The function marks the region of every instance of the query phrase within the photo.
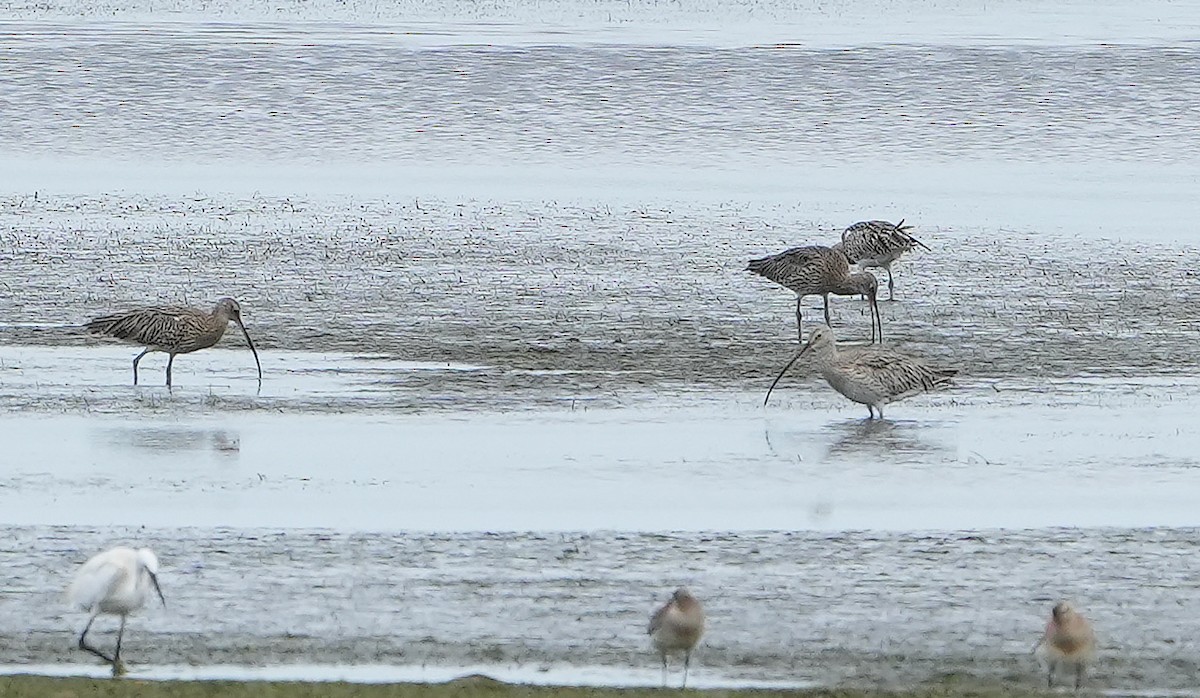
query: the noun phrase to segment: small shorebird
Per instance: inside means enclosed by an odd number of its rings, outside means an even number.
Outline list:
[[[1075,690],[1081,687],[1087,666],[1094,659],[1096,640],[1091,624],[1067,602],[1061,601],[1053,607],[1051,617],[1041,638],[1034,647],[1035,654],[1041,647],[1042,655],[1048,663],[1048,687],[1052,688],[1054,684],[1054,675],[1059,664],[1073,667],[1075,672]]]
[[[663,669],[663,686],[666,687],[668,667],[668,653],[684,652],[684,667],[682,688],[686,688],[687,675],[690,663],[690,656],[703,634],[705,620],[703,610],[700,603],[690,591],[684,587],[680,587],[673,593],[672,598],[652,615],[648,629],[654,648],[660,653]]]
[[[91,334],[97,336],[110,336],[143,345],[147,348],[133,359],[134,385],[138,385],[138,364],[141,358],[152,350],[170,354],[166,369],[166,385],[171,388],[173,359],[176,354],[188,353],[213,346],[221,339],[230,321],[234,322],[240,327],[253,354],[258,370],[258,383],[261,388],[262,370],[256,350],[242,321],[239,304],[233,298],[221,298],[211,312],[185,307],[149,307],[97,318],[86,323],[85,328]]]
[[[872,274],[865,272],[851,273],[848,259],[845,254],[829,247],[819,246],[801,246],[774,255],[749,261],[747,269],[791,290],[797,294],[796,316],[799,340],[803,341],[801,305],[804,296],[818,294],[824,296],[824,314],[826,325],[830,324],[829,305],[829,294],[844,295],[866,295],[870,303],[872,316],[871,341],[875,341],[877,325],[879,341],[882,341],[882,325],[876,298],[878,286],[877,280]]]
[[[929,251],[928,247],[908,233],[912,226],[905,226],[903,219],[895,225],[887,221],[874,220],[854,223],[843,232],[842,241],[833,247],[843,252],[851,264],[857,264],[864,268],[869,267],[882,267],[888,272],[889,301],[894,300],[894,283],[891,266],[901,255],[919,246]]]
[[[143,607],[153,589],[165,607],[165,601],[157,580],[158,560],[151,550],[144,548],[135,550],[127,547],[117,547],[93,556],[79,569],[68,590],[68,597],[71,603],[82,610],[89,612],[90,616],[78,640],[78,647],[95,655],[112,665],[113,676],[120,676],[125,670],[120,658],[122,637],[128,614]],[[99,614],[119,615],[121,619],[114,653],[111,657],[86,642],[86,635]]]
[[[807,352],[812,351],[821,375],[835,391],[855,402],[867,405],[872,419],[877,411],[879,418],[883,419],[883,405],[915,394],[949,385],[957,370],[933,368],[924,362],[883,346],[867,346],[839,350],[833,330],[827,326],[813,329],[807,344],[785,366],[771,385],[764,400],[764,407],[775,386],[794,362]]]

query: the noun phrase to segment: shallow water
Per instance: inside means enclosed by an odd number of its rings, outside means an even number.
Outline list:
[[[345,533],[327,530],[232,528],[181,529],[17,527],[0,555],[12,578],[0,604],[10,628],[0,638],[5,655],[17,662],[83,661],[67,653],[69,629],[82,626],[80,615],[63,612],[58,585],[91,550],[133,537],[164,551],[163,589],[170,606],[146,611],[131,623],[125,649],[128,661],[153,673],[156,666],[283,665],[324,663],[448,667],[487,665],[509,672],[547,667],[608,667],[614,683],[644,683],[656,667],[643,634],[648,613],[674,583],[689,583],[706,602],[710,628],[696,665],[697,681],[775,681],[903,685],[952,672],[1035,685],[1042,679],[1029,650],[1053,599],[1066,594],[1085,606],[1103,632],[1096,684],[1117,690],[1194,687],[1196,649],[1192,622],[1200,602],[1193,586],[1195,529],[1044,529],[1030,532],[982,530],[967,534],[862,532],[620,533]],[[96,637],[111,642],[109,621]]]
[[[899,687],[948,674],[1037,685],[1041,671],[1027,653],[1053,600],[1072,597],[1096,622],[1103,646],[1093,685],[1117,693],[1196,689],[1194,566],[1197,380],[1195,183],[1200,176],[1196,22],[1185,2],[633,3],[207,3],[125,1],[4,6],[0,20],[0,406],[0,570],[0,653],[20,671],[94,672],[70,645],[83,620],[60,600],[69,572],[96,550],[122,542],[158,549],[169,606],[133,619],[125,651],[137,675],[438,680],[471,670],[536,682],[654,685],[659,677],[643,632],[648,613],[675,584],[691,584],[706,602],[711,624],[693,676],[697,687],[858,683]],[[793,295],[743,271],[747,259],[801,243],[832,242],[855,219],[906,217],[930,248],[896,264],[897,301],[882,304],[887,341],[962,372],[955,389],[888,406],[888,421],[869,422],[798,363],[764,409],[761,395],[797,347]],[[240,336],[174,362],[175,390],[163,388],[163,356],[148,355],[132,387],[133,347],[83,337],[79,324],[98,314],[151,303],[205,304],[235,295],[264,361],[261,391]],[[856,298],[833,299],[833,324],[843,341],[866,338],[866,305]],[[819,299],[806,301],[806,328],[820,318]]]
[[[562,531],[795,530],[938,530],[1004,527],[1197,525],[1190,489],[1198,464],[1191,420],[1200,398],[1197,381],[1066,380],[996,389],[981,384],[890,406],[891,420],[867,422],[864,411],[811,381],[786,391],[764,410],[759,393],[627,389],[618,399],[561,398],[558,405],[504,409],[463,389],[425,407],[426,395],[477,371],[408,367],[381,387],[373,364],[345,361],[337,373],[318,367],[331,356],[283,355],[290,373],[269,376],[257,395],[251,367],[232,377],[233,352],[212,352],[201,366],[210,382],[174,389],[128,386],[124,361],[106,373],[111,382],[78,380],[80,361],[62,365],[61,384],[44,368],[37,386],[13,390],[41,409],[3,420],[8,467],[0,482],[0,504],[13,524],[246,526],[323,527],[340,530]],[[405,376],[424,374],[414,389]]]

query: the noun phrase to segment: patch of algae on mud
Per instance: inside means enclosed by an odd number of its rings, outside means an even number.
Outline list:
[[[1050,695],[1023,687],[974,687],[953,682],[901,691],[858,689],[821,689],[786,691],[764,690],[742,690],[680,691],[672,689],[641,689],[546,687],[507,684],[482,676],[465,677],[445,684],[382,684],[198,681],[151,681],[12,676],[0,678],[0,697],[7,698],[272,698],[662,698],[668,695],[700,694],[708,698],[1017,698]]]

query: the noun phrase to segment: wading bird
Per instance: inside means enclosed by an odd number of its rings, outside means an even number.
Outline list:
[[[894,283],[891,264],[903,254],[918,246],[930,250],[925,244],[908,234],[913,226],[905,226],[903,218],[898,224],[877,220],[858,222],[848,227],[842,234],[842,241],[833,248],[843,252],[851,264],[857,264],[864,268],[869,267],[883,268],[888,272],[889,301],[894,300]]]
[[[1048,687],[1052,688],[1054,684],[1054,676],[1059,663],[1074,668],[1076,691],[1081,687],[1087,666],[1094,657],[1096,640],[1091,624],[1067,602],[1061,600],[1053,608],[1043,636],[1034,647],[1035,654],[1040,647],[1048,666]]]
[[[172,386],[172,366],[175,355],[192,352],[213,346],[221,339],[230,321],[235,322],[241,329],[252,352],[258,369],[258,383],[261,388],[262,370],[256,350],[242,321],[239,304],[233,298],[221,298],[210,313],[193,308],[179,307],[149,307],[101,317],[89,321],[84,327],[91,334],[97,336],[109,336],[139,344],[147,348],[133,359],[134,386],[138,384],[138,364],[142,357],[153,350],[169,354],[166,370],[166,386]]]
[[[99,657],[112,665],[112,674],[117,677],[125,672],[120,658],[122,638],[128,614],[141,608],[153,589],[165,607],[165,601],[157,580],[158,560],[151,550],[144,548],[135,550],[127,547],[117,547],[93,556],[77,572],[68,590],[68,598],[73,605],[91,614],[78,640],[78,647]],[[114,653],[111,657],[86,642],[86,635],[99,614],[119,615],[121,619]]]
[[[663,686],[666,687],[668,667],[668,654],[680,652],[684,653],[684,664],[682,688],[686,688],[686,684],[691,654],[697,645],[703,633],[705,620],[703,610],[700,603],[688,589],[681,587],[673,593],[672,598],[652,615],[648,628],[653,646],[661,655],[663,671]]]
[[[749,261],[747,269],[797,293],[796,315],[799,340],[803,342],[802,321],[802,301],[805,295],[822,295],[824,299],[824,313],[826,324],[830,324],[829,305],[829,294],[844,295],[866,295],[871,306],[871,341],[875,341],[877,326],[879,340],[882,341],[882,324],[876,297],[878,286],[877,280],[872,274],[865,272],[851,273],[848,258],[840,251],[825,246],[801,246],[774,255]]]
[[[832,328],[820,327],[813,330],[807,344],[785,366],[771,385],[764,400],[765,406],[773,389],[793,363],[806,353],[812,351],[821,375],[833,389],[854,402],[867,405],[872,419],[877,411],[879,418],[883,419],[883,405],[915,394],[949,385],[957,370],[933,368],[924,362],[883,346],[871,346],[839,349]]]

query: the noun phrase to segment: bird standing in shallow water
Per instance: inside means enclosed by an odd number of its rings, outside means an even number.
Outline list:
[[[821,375],[835,391],[855,402],[867,405],[872,419],[877,411],[879,418],[883,419],[883,405],[915,394],[949,385],[957,370],[933,368],[924,362],[883,346],[871,346],[839,349],[832,328],[820,326],[811,333],[808,344],[789,361],[771,385],[764,400],[764,407],[775,386],[794,362],[809,351],[813,353]]]
[[[1075,690],[1081,687],[1087,666],[1094,657],[1096,641],[1091,624],[1067,602],[1061,601],[1054,606],[1043,636],[1034,647],[1035,652],[1041,648],[1048,665],[1048,687],[1053,688],[1055,671],[1060,663],[1075,668]]]
[[[862,267],[882,267],[888,271],[889,301],[894,300],[894,283],[891,266],[900,256],[918,246],[930,250],[926,245],[907,233],[911,226],[905,226],[903,218],[898,224],[877,220],[858,222],[848,227],[842,234],[842,241],[833,247],[846,256],[851,264],[858,264]]]
[[[684,670],[681,688],[686,688],[687,675],[690,663],[690,655],[703,635],[705,618],[701,604],[688,589],[681,587],[673,593],[672,598],[652,615],[648,629],[654,647],[661,655],[663,670],[663,686],[666,686],[668,666],[666,661],[669,653],[684,652]]]
[[[830,324],[829,305],[829,294],[844,295],[866,295],[871,305],[871,340],[875,342],[877,326],[879,340],[882,341],[882,325],[876,298],[878,285],[875,277],[868,272],[851,273],[847,257],[841,252],[829,247],[819,246],[804,246],[790,249],[774,255],[749,261],[747,269],[791,290],[797,294],[796,316],[799,340],[803,341],[801,305],[804,296],[818,294],[824,296],[824,314],[826,325]]]
[[[262,370],[256,350],[242,321],[239,304],[233,298],[221,298],[210,313],[193,308],[179,307],[151,307],[100,317],[90,321],[84,326],[91,335],[110,336],[146,346],[145,350],[133,360],[134,385],[138,385],[138,364],[141,358],[151,351],[165,352],[169,354],[166,370],[166,385],[171,388],[173,359],[176,354],[188,353],[213,346],[221,339],[230,321],[235,322],[241,329],[252,352],[258,369],[258,383],[261,388]]]
[[[113,676],[124,674],[124,667],[120,659],[122,637],[128,614],[142,607],[153,589],[165,606],[165,601],[157,580],[158,560],[153,552],[145,548],[136,550],[126,547],[117,547],[93,556],[79,569],[68,590],[68,597],[72,604],[91,614],[78,640],[78,647],[99,657],[112,665]],[[121,619],[114,654],[110,657],[86,642],[86,636],[95,619],[100,614],[120,615]]]

